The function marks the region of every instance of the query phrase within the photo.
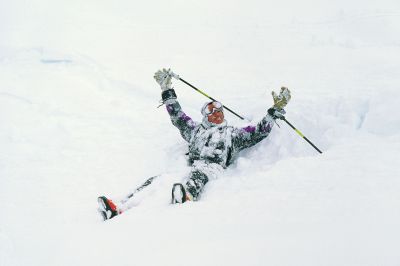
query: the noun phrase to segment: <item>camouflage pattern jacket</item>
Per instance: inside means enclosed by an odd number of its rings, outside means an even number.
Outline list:
[[[268,136],[274,124],[274,120],[271,116],[267,115],[255,126],[249,126],[242,128],[237,128],[226,125],[226,121],[218,126],[207,121],[207,116],[203,119],[202,123],[195,122],[183,112],[179,102],[175,100],[166,105],[167,110],[174,126],[178,128],[182,136],[189,144],[189,162],[191,165],[196,161],[201,160],[207,163],[215,163],[221,165],[224,169],[231,163],[240,151],[256,144]]]

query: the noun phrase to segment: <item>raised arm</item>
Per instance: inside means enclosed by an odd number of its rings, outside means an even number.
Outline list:
[[[191,135],[193,131],[197,125],[192,119],[183,112],[181,107],[177,99],[176,94],[174,90],[171,86],[171,78],[173,73],[169,70],[163,69],[162,71],[160,70],[155,73],[154,77],[157,82],[161,87],[162,91],[162,100],[165,105],[173,125],[178,128],[183,138],[188,142],[190,141]]]
[[[250,147],[258,143],[262,140],[268,136],[271,131],[274,124],[274,119],[268,114],[255,126],[249,126],[241,128],[235,128],[232,135],[232,145],[234,150],[239,151],[246,148]]]
[[[271,131],[276,119],[278,119],[284,116],[285,112],[283,108],[285,107],[291,98],[290,91],[286,87],[282,87],[279,95],[276,95],[275,92],[272,92],[272,96],[274,101],[274,105],[268,111],[266,116],[255,126],[249,126],[242,128],[235,128],[232,137],[232,141],[233,149],[238,150],[236,151],[253,146],[268,136]]]

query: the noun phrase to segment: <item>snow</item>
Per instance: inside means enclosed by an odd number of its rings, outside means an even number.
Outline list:
[[[155,1],[16,1],[0,2],[0,201],[2,205],[0,220],[0,265],[364,265],[400,265],[400,228],[400,182],[399,178],[400,118],[398,107],[400,96],[400,4],[396,1],[280,1]],[[273,102],[270,93],[284,85],[292,90],[292,99],[287,108],[287,119],[324,152],[319,154],[287,125],[280,121],[267,139],[242,153],[236,162],[220,178],[209,183],[200,201],[176,205],[170,205],[172,183],[182,181],[189,169],[185,161],[186,144],[173,126],[164,107],[157,109],[160,89],[153,79],[154,72],[163,67],[170,67],[183,78],[256,124]],[[161,173],[152,185],[138,194],[133,208],[104,223],[97,212],[97,196],[123,197],[148,178]],[[173,83],[184,111],[197,121],[201,119],[200,108],[207,99],[179,81]],[[248,124],[227,113],[228,123],[239,127]]]

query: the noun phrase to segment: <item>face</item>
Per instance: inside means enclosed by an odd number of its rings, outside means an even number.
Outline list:
[[[206,108],[205,113],[208,114],[207,117],[208,121],[214,124],[220,124],[224,122],[224,120],[223,105],[219,102],[215,101],[210,103],[206,106]]]
[[[215,124],[221,124],[224,120],[224,115],[223,111],[215,111],[215,112],[209,115],[208,116],[208,121]]]
[[[215,124],[221,124],[224,120],[224,115],[222,111],[217,111],[209,115],[208,116],[208,121]]]

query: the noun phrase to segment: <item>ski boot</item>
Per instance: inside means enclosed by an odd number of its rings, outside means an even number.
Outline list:
[[[193,197],[191,195],[184,187],[181,183],[176,183],[173,185],[172,192],[172,204],[181,203],[183,203],[187,201],[192,201],[193,199]]]
[[[104,221],[112,218],[116,216],[122,212],[120,212],[118,211],[117,206],[111,201],[113,200],[108,199],[104,196],[98,197],[99,210],[98,208],[98,210],[102,216],[104,220]]]

